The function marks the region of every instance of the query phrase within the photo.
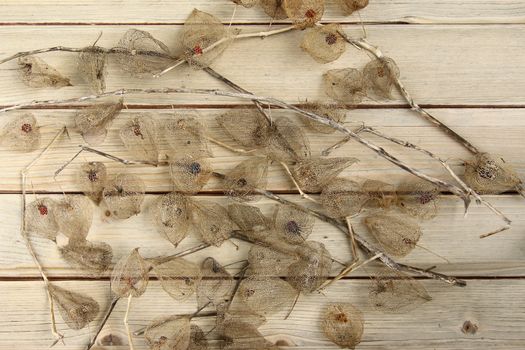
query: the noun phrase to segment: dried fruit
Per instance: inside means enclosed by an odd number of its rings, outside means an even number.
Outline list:
[[[79,171],[77,180],[80,187],[84,194],[94,201],[97,205],[101,202],[102,198],[102,194],[107,181],[107,173],[106,168],[104,164],[100,162],[86,162],[81,164]]]
[[[188,155],[181,158],[175,159],[170,162],[170,174],[174,186],[174,190],[177,191],[189,194],[193,194],[199,192],[209,180],[212,174],[212,168],[210,162],[203,158],[195,158],[189,155]]]
[[[251,247],[248,256],[249,268],[248,273],[249,275],[254,274],[258,276],[266,276],[275,277],[277,276],[284,277],[288,276],[288,269],[290,265],[298,260],[296,256],[277,251],[273,249],[263,246],[255,245]]]
[[[90,89],[93,93],[100,94],[104,92],[106,88],[106,84],[105,80],[107,75],[107,54],[104,48],[96,46],[92,46],[90,47],[86,47],[83,51],[79,53],[78,60],[78,69],[82,77],[89,86]]]
[[[251,109],[233,109],[216,118],[218,123],[228,136],[229,136],[247,150],[259,149],[267,146],[269,141],[270,133],[270,126],[268,122],[257,110]]]
[[[191,325],[190,330],[190,343],[188,347],[188,350],[207,350],[208,348],[208,341],[207,341],[205,333],[203,331],[199,326],[195,325]]]
[[[327,71],[323,76],[323,81],[325,93],[331,98],[340,102],[355,105],[360,103],[366,95],[366,87],[365,79],[362,72],[353,68],[346,68],[344,69],[335,69]]]
[[[464,173],[465,182],[475,191],[480,194],[497,194],[513,190],[521,186],[522,182],[511,166],[505,163],[502,158],[498,158],[486,153],[480,153],[475,155],[474,159],[465,163],[465,175]]]
[[[360,10],[364,8],[369,5],[369,0],[338,0],[338,2],[340,6],[345,13],[346,15],[350,15],[354,12]]]
[[[195,158],[202,158],[213,157],[209,147],[206,135],[206,130],[204,125],[194,118],[177,118],[175,119],[170,119],[164,126],[164,138],[170,150],[169,150],[168,154],[170,158],[180,158],[186,156],[191,156]]]
[[[99,311],[99,303],[92,298],[88,296],[62,288],[54,284],[50,283],[47,287],[52,298],[57,307],[62,318],[69,328],[76,330],[82,329],[95,319]]]
[[[344,169],[359,161],[358,159],[349,157],[321,158],[317,156],[297,162],[291,169],[291,173],[303,191],[316,193],[322,191],[324,187],[331,183]]]
[[[137,176],[129,174],[118,174],[111,180],[108,183],[104,189],[103,194],[104,201],[113,216],[119,219],[126,219],[139,213],[141,209],[141,205],[145,196],[145,185],[141,178]]]
[[[140,160],[144,160],[156,164],[158,161],[159,153],[157,143],[158,138],[156,122],[148,115],[141,115],[136,117],[135,117],[128,122],[120,129],[119,134],[121,140],[126,148],[132,155]]]
[[[421,180],[416,181],[405,182],[398,186],[397,205],[404,212],[409,215],[422,219],[430,219],[436,216],[437,214],[440,191],[439,187],[427,181]]]
[[[25,56],[19,58],[18,61],[20,77],[24,84],[33,88],[44,88],[48,87],[57,88],[72,86],[70,79],[64,76],[43,60],[35,56]]]
[[[324,12],[324,0],[282,0],[282,6],[288,18],[292,20],[297,27],[302,29],[307,27],[311,27],[321,20]]]
[[[111,263],[113,255],[111,246],[103,242],[92,242],[85,240],[73,240],[68,242],[68,244],[59,248],[60,254],[69,264],[81,267],[96,276],[100,275],[106,271],[107,271]]]
[[[321,326],[326,337],[342,348],[353,349],[360,343],[363,334],[364,324],[363,313],[351,304],[347,303],[334,303],[329,305],[328,305],[324,313]]]
[[[135,248],[129,255],[122,258],[119,261],[115,266],[112,273],[111,282],[111,289],[117,296],[123,298],[131,295],[134,297],[140,297],[145,291],[149,281],[149,265],[139,253],[138,250],[140,248]]]
[[[274,216],[274,227],[276,233],[290,243],[295,244],[300,244],[304,243],[313,230],[313,227],[315,222],[313,217],[309,214],[290,205],[276,205]]]
[[[153,271],[159,280],[163,289],[173,298],[178,301],[184,301],[194,294],[201,279],[201,273],[198,266],[182,258],[177,258],[153,267]]]
[[[201,308],[210,303],[215,306],[225,301],[230,297],[230,293],[234,285],[234,279],[224,267],[212,257],[208,257],[201,263],[201,274],[202,278],[200,283],[197,286],[197,292],[196,290],[198,307]]]
[[[286,117],[280,117],[275,120],[271,127],[269,135],[269,142],[266,151],[269,157],[273,159],[273,160],[285,162],[302,160],[310,157],[310,146],[308,140],[301,129],[296,124]]]
[[[369,198],[366,203],[366,207],[371,208],[386,208],[390,207],[392,203],[394,203],[396,198],[395,189],[393,185],[384,182],[379,180],[372,180],[368,179],[363,183],[362,187],[362,191],[367,194],[368,198]]]
[[[11,150],[23,152],[31,152],[39,148],[41,139],[40,127],[37,124],[36,118],[30,113],[24,113],[17,116],[3,126],[0,135],[0,143],[4,146]]]
[[[176,246],[188,235],[191,222],[191,217],[189,205],[189,201],[187,197],[175,192],[173,192],[159,197],[153,205],[152,209],[153,219],[158,231],[175,246]]]
[[[84,240],[87,236],[92,223],[93,213],[93,207],[91,201],[87,198],[83,196],[76,196],[68,195],[56,203],[55,208],[53,212],[60,231],[71,240]]]
[[[363,74],[367,85],[367,89],[377,96],[383,98],[392,99],[392,91],[396,84],[397,80],[400,75],[400,71],[393,59],[386,57],[378,58],[371,61],[364,67]]]
[[[346,43],[342,36],[338,32],[343,30],[340,24],[329,24],[327,25],[314,27],[308,30],[305,35],[301,44],[301,48],[307,52],[315,61],[325,64],[337,60],[346,50]]]
[[[122,99],[116,102],[111,102],[96,104],[90,106],[77,112],[74,118],[76,126],[83,139],[91,145],[96,145],[100,144],[104,141],[107,134],[107,130],[111,125],[113,121],[119,114],[123,107]]]
[[[260,0],[259,6],[261,7],[268,16],[275,20],[280,20],[285,19],[288,17],[282,5],[284,1],[282,0]]]
[[[244,204],[239,204],[235,203],[228,206],[228,212],[230,217],[241,230],[246,232],[253,231],[255,232],[266,231],[270,228],[270,224],[268,219],[264,216],[259,208],[252,206]]]
[[[346,116],[346,111],[344,106],[337,104],[322,103],[316,102],[318,103],[307,103],[302,109],[306,111],[314,113],[320,116],[332,121],[336,123],[344,123]],[[332,134],[337,130],[332,127],[306,117],[303,117],[303,121],[306,126],[313,131],[325,134]]]
[[[38,198],[34,201],[28,204],[26,208],[25,227],[26,232],[34,233],[46,238],[54,241],[59,231],[59,227],[55,217],[54,212],[56,205],[56,201],[48,197],[44,197],[42,198]]]
[[[256,327],[246,322],[235,320],[228,320],[223,322],[222,328],[223,330],[221,337],[224,342],[223,350],[244,350],[248,349],[267,350],[278,350],[279,348],[263,338],[260,332],[257,331]]]
[[[277,277],[266,277],[254,275],[247,278],[242,281],[239,286],[238,295],[243,302],[252,310],[257,313],[264,315],[269,315],[280,311],[289,309],[292,305],[297,294],[294,288],[287,282]]]
[[[300,260],[289,266],[287,280],[297,291],[305,293],[310,293],[316,290],[329,278],[332,264],[331,256],[323,244],[315,241],[308,241],[297,248],[296,253]]]
[[[225,192],[226,195],[238,201],[250,201],[256,198],[253,191],[256,189],[262,189],[266,188],[268,168],[268,159],[261,157],[252,157],[242,162],[227,173],[223,181]]]
[[[320,201],[323,207],[326,211],[328,215],[334,218],[344,218],[358,215],[369,198],[367,194],[363,192],[361,186],[357,183],[351,180],[344,178],[337,178],[324,187],[320,196]]]
[[[175,316],[164,317],[154,320],[145,330],[144,336],[149,345],[151,350],[187,350],[190,344],[190,333],[191,335],[190,319],[186,317],[174,315]]]
[[[226,240],[230,238],[232,234],[237,228],[234,222],[230,218],[226,209],[217,203],[209,201],[199,201],[194,203],[193,218],[194,227],[200,235],[203,242],[213,245],[219,246]]]

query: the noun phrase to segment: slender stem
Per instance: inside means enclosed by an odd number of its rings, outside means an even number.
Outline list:
[[[98,327],[92,339],[88,345],[87,344],[86,350],[90,350],[94,345],[96,341],[97,337],[98,337],[109,318],[117,303],[120,299],[120,297],[114,297],[111,302],[106,312],[102,321]]]
[[[355,231],[352,225],[350,217],[346,217],[345,220],[347,225],[348,231],[348,235],[350,239],[352,255],[352,258],[354,262],[358,262],[359,258],[357,253],[355,235]]]
[[[380,257],[382,253],[379,253],[362,262],[356,261],[342,270],[339,274],[332,279],[328,279],[318,288],[318,292],[324,289],[328,286],[337,281],[341,279],[350,273],[375,260]]]
[[[191,247],[183,251],[167,256],[161,256],[157,257],[149,258],[146,259],[154,265],[159,265],[170,261],[174,259],[186,256],[194,253],[204,249],[210,247],[210,244],[206,243],[202,243],[196,246],[192,247]],[[152,268],[151,266],[150,271]]]
[[[164,163],[155,162],[140,160],[129,160],[121,158],[115,156],[102,151],[97,150],[87,146],[79,145],[80,146],[82,151],[90,152],[107,158],[121,163],[127,165],[149,165],[153,166],[164,165]],[[71,161],[70,159],[69,164]]]
[[[128,297],[128,299],[126,311],[124,319],[124,324],[126,329],[130,350],[134,350],[132,335],[132,334],[129,327],[128,319],[132,301],[133,297],[131,293]]]
[[[287,164],[283,162],[280,162],[280,163],[285,170],[287,174],[290,178],[299,192],[301,197],[308,200],[318,204],[318,201],[311,197],[302,190],[297,182],[294,177],[289,168]]]
[[[63,165],[58,169],[56,170],[54,174],[54,178],[56,179],[56,178],[67,166],[81,154],[81,153],[85,150],[81,148],[76,154]]]

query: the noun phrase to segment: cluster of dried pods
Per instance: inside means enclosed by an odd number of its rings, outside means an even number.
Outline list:
[[[158,197],[151,205],[149,211],[157,231],[176,247],[191,232],[197,233],[203,243],[194,249],[170,256],[144,258],[137,247],[119,261],[112,270],[111,287],[116,299],[129,298],[125,321],[131,348],[134,342],[127,321],[132,299],[144,294],[151,276],[156,276],[165,292],[178,302],[195,298],[199,310],[189,315],[170,315],[155,320],[141,332],[151,349],[207,349],[210,333],[220,340],[223,349],[279,349],[257,331],[268,316],[284,310],[291,312],[300,294],[310,294],[326,288],[331,282],[334,258],[322,243],[309,239],[316,217],[332,223],[351,236],[353,265],[346,266],[336,279],[371,260],[380,259],[390,268],[373,275],[369,293],[370,307],[383,312],[407,312],[431,299],[421,282],[402,272],[388,256],[404,257],[417,246],[423,231],[419,222],[437,216],[441,186],[433,182],[411,180],[396,186],[377,180],[356,181],[339,175],[358,160],[351,157],[324,157],[312,154],[307,138],[294,120],[286,116],[273,119],[261,99],[253,99],[257,109],[233,109],[217,117],[216,123],[235,145],[230,145],[212,137],[204,124],[193,117],[173,115],[161,121],[151,115],[137,114],[120,128],[118,135],[133,161],[128,161],[88,147],[81,148],[126,164],[142,164],[168,167],[174,191]],[[236,39],[272,35],[295,29],[306,30],[300,46],[319,63],[333,62],[344,53],[348,42],[372,52],[375,57],[361,70],[350,68],[330,70],[323,76],[325,94],[337,102],[320,101],[289,108],[302,113],[304,125],[313,132],[331,134],[344,122],[348,105],[356,105],[368,96],[379,99],[392,98],[393,89],[398,87],[416,111],[420,112],[399,81],[400,74],[396,63],[362,40],[351,40],[343,32],[340,24],[319,25],[324,9],[324,0],[232,0],[236,4],[246,7],[260,6],[272,19],[290,19],[294,26],[268,32],[241,34],[208,13],[194,10],[185,23],[179,38],[179,47],[173,51],[146,31],[129,29],[114,48],[108,49],[94,45],[79,49],[63,49],[78,53],[78,71],[94,93],[104,96],[108,56],[113,56],[122,70],[136,77],[162,74],[184,63],[218,77],[240,93],[225,96],[249,98],[250,94],[208,67]],[[123,220],[139,214],[145,197],[145,184],[138,176],[125,173],[110,176],[102,162],[84,162],[77,171],[77,183],[86,196],[65,195],[60,199],[39,196],[25,207],[23,233],[34,233],[56,242],[59,232],[68,238],[67,244],[57,247],[65,261],[99,277],[110,268],[113,256],[111,247],[107,243],[87,240],[93,218],[93,205],[100,205],[110,216]],[[521,188],[521,180],[504,160],[476,150],[474,160],[465,162],[464,188],[480,194],[500,193]],[[342,348],[354,348],[361,340],[364,330],[364,315],[355,305],[343,302],[328,304],[321,316],[321,327],[327,338]],[[51,301],[55,303],[65,323],[72,329],[81,329],[95,319],[100,309],[98,303],[88,296],[62,288],[48,281],[42,272]],[[102,144],[113,122],[123,108],[123,100],[93,104],[78,111],[74,117],[76,129],[90,146]],[[206,258],[199,266],[183,257],[208,246],[220,246],[231,238],[253,243],[241,274],[237,279],[213,257]],[[5,124],[1,133],[2,145],[15,151],[30,152],[40,148],[40,127],[32,113],[24,112]],[[21,80],[32,88],[72,86],[71,80],[37,56],[17,54]],[[302,196],[315,202],[319,211],[289,202],[265,190],[269,168],[273,163],[282,166]],[[212,157],[210,142],[251,156],[224,174],[214,172],[208,158]],[[203,188],[212,176],[221,179],[225,194],[233,201],[226,206],[214,201],[197,199],[193,196]],[[356,242],[352,219],[363,215],[362,221],[379,247],[372,250],[366,241]],[[265,216],[259,208],[245,203],[257,199],[260,194],[278,201],[271,216]],[[192,321],[206,309],[211,309],[216,318],[214,329],[206,332]],[[342,11],[350,14],[367,6],[369,0],[338,0]],[[357,253],[357,243],[373,258],[362,263]],[[426,276],[443,279],[442,275],[426,272]],[[306,193],[320,193],[318,201]]]

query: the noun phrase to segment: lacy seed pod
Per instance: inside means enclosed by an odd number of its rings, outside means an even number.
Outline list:
[[[141,210],[141,205],[145,196],[145,185],[142,179],[137,176],[129,174],[118,174],[111,180],[108,183],[104,189],[103,194],[103,198],[105,203],[113,216],[119,219],[126,219],[134,215],[137,215]]]
[[[500,158],[495,157],[487,153],[480,153],[475,155],[474,159],[465,163],[465,171],[464,178],[466,183],[475,191],[480,194],[499,194],[507,191],[511,191],[521,186],[522,182],[513,169]]]
[[[93,93],[100,94],[104,92],[106,88],[106,84],[105,80],[107,75],[107,54],[104,48],[96,46],[89,47],[86,47],[78,56],[78,69],[80,74],[84,80],[89,86],[90,89]]]
[[[77,129],[85,141],[91,145],[97,145],[102,143],[105,139],[107,134],[107,130],[111,125],[113,121],[119,114],[123,107],[122,98],[119,101],[96,104],[90,106],[77,112],[74,118]]]
[[[206,137],[206,127],[195,118],[177,118],[175,119],[170,119],[164,126],[164,138],[169,148],[168,156],[171,158],[179,158],[185,156],[191,156],[197,158],[205,158],[212,157],[212,153],[209,148],[208,141]]]
[[[30,113],[24,113],[17,116],[3,126],[0,135],[0,143],[8,149],[21,152],[31,152],[39,148],[41,139],[40,127],[38,125],[35,117]]]
[[[293,176],[303,191],[315,193],[323,190],[323,188],[333,181],[344,169],[359,161],[358,159],[349,157],[341,157],[327,158],[313,157],[298,162],[290,169]]]
[[[354,12],[360,10],[364,8],[369,5],[369,0],[338,0],[338,2],[341,8],[345,13],[346,15],[350,15]]]
[[[127,256],[125,256],[118,261],[113,270],[111,278],[111,288],[114,294],[121,298],[124,298],[129,296],[138,297],[144,293],[147,287],[149,280],[149,265],[139,253],[138,250],[140,248],[136,248]]]
[[[406,182],[399,185],[397,191],[397,206],[408,215],[422,219],[431,219],[437,215],[440,192],[439,187],[427,181],[421,180],[416,181]]]
[[[261,211],[258,207],[242,204],[235,203],[228,206],[228,212],[230,217],[240,229],[240,230],[248,232],[249,231],[256,231],[254,232],[265,231],[270,229],[270,223],[268,219],[263,215]]]
[[[391,206],[391,204],[395,202],[396,198],[395,189],[393,185],[384,182],[379,180],[373,180],[369,179],[364,182],[362,186],[362,191],[369,197],[366,203],[366,207],[371,208],[387,208]]]
[[[277,276],[284,277],[288,276],[288,269],[291,264],[297,262],[298,258],[294,255],[283,253],[267,247],[257,245],[253,245],[248,254],[249,268],[247,272],[248,275],[266,276],[275,277]]]
[[[190,328],[190,343],[187,349],[188,350],[207,350],[209,346],[207,338],[206,340],[206,335],[200,327],[196,325],[191,325]]]
[[[304,243],[313,230],[313,228],[315,221],[311,215],[290,205],[280,205],[276,205],[274,216],[274,228],[276,233],[290,243],[295,244],[299,244]]]
[[[267,146],[269,141],[270,127],[266,119],[261,115],[259,111],[251,109],[233,109],[223,114],[216,118],[217,122],[225,132],[225,133],[247,150],[259,149]]]
[[[403,215],[376,213],[365,218],[364,221],[370,231],[382,246],[386,253],[398,257],[403,257],[409,254],[416,246],[422,234],[420,226],[414,221],[408,217]]]
[[[363,74],[367,85],[367,89],[377,96],[383,98],[392,99],[392,91],[395,86],[400,74],[399,68],[393,59],[386,57],[382,57],[371,61],[364,67]]]
[[[296,253],[300,260],[289,266],[287,280],[297,291],[305,293],[310,293],[316,290],[329,278],[332,264],[331,256],[323,244],[315,241],[308,241],[297,248]]]
[[[363,192],[361,186],[357,183],[351,180],[344,178],[336,178],[323,188],[320,197],[320,201],[323,207],[326,211],[328,215],[334,218],[344,218],[358,215],[369,198],[367,194]]]
[[[62,318],[69,328],[76,330],[84,328],[92,321],[93,321],[99,312],[99,303],[92,298],[88,296],[62,288],[54,284],[50,283],[47,287],[52,298],[59,311]]]
[[[81,189],[87,197],[88,197],[92,200],[98,205],[102,199],[102,194],[107,181],[107,174],[106,167],[103,163],[99,162],[86,162],[81,164],[78,174],[77,181]]]
[[[134,29],[128,29],[118,43],[117,48],[127,50],[116,54],[116,59],[121,69],[133,76],[140,77],[146,74],[150,75],[155,73],[159,73],[170,65],[173,61],[168,47],[162,42],[156,39],[149,33],[145,31]]]
[[[175,192],[173,192],[159,197],[153,205],[152,209],[153,219],[158,231],[175,246],[176,246],[188,235],[191,222],[190,220],[189,201],[187,197]]]
[[[201,279],[200,267],[182,258],[177,258],[153,267],[153,271],[159,280],[163,289],[173,298],[178,301],[184,301],[194,294]]]
[[[297,161],[311,157],[310,146],[308,141],[301,128],[297,127],[296,123],[292,122],[289,118],[281,117],[275,120],[270,129],[268,146],[266,148],[266,152],[269,157],[274,160],[284,162]]]
[[[343,37],[338,32],[343,30],[340,24],[329,24],[327,25],[314,27],[308,30],[305,35],[301,44],[301,48],[307,52],[315,61],[325,64],[337,60],[346,50],[346,43]]]
[[[298,28],[302,29],[307,27],[311,27],[321,20],[324,13],[324,0],[283,0],[282,6],[288,18],[290,18]]]
[[[170,162],[170,174],[174,186],[174,190],[188,194],[193,194],[199,192],[206,184],[209,180],[212,174],[212,168],[210,162],[203,158],[195,158],[189,155],[174,159]]]
[[[256,189],[265,189],[267,181],[268,166],[268,162],[267,158],[259,157],[250,157],[250,158],[240,163],[234,168],[227,173],[223,181],[226,196],[239,201],[253,201],[256,197],[253,191]]]
[[[230,238],[233,232],[238,228],[230,218],[227,209],[216,203],[209,201],[197,201],[193,206],[193,223],[203,242],[219,247],[225,240]]]
[[[258,314],[269,315],[280,311],[289,309],[292,305],[297,294],[296,290],[287,282],[277,277],[265,277],[253,275],[241,281],[239,286],[238,295],[243,302],[252,310]]]
[[[220,335],[224,342],[223,350],[244,350],[248,349],[267,350],[279,350],[279,348],[264,338],[261,333],[257,331],[256,327],[246,322],[235,320],[228,320],[223,322],[221,335]]]
[[[144,160],[156,164],[158,161],[159,153],[157,143],[158,138],[157,131],[157,127],[155,121],[148,115],[139,115],[141,116],[135,117],[126,123],[119,131],[119,136],[125,147],[132,155],[140,160]]]
[[[225,301],[230,297],[230,293],[234,285],[234,279],[224,267],[212,257],[208,257],[201,263],[201,274],[202,278],[200,282],[197,286],[197,301],[199,309],[210,303],[215,306]]]
[[[35,56],[27,56],[18,58],[20,77],[24,84],[33,88],[44,88],[48,87],[57,88],[72,86],[70,79],[64,76],[43,60]]]
[[[332,121],[336,123],[343,123],[346,117],[346,113],[345,106],[337,104],[333,104],[316,102],[317,103],[307,103],[302,109],[306,111],[312,112],[320,116]],[[313,131],[325,134],[330,134],[335,133],[336,129],[330,126],[319,123],[319,122],[306,117],[302,117],[303,121],[306,126]]]
[[[355,105],[360,103],[366,95],[366,86],[364,77],[362,72],[353,68],[346,68],[344,69],[335,69],[327,71],[323,76],[324,91],[328,96],[337,101],[348,104]]]
[[[56,201],[51,198],[44,197],[42,198],[38,198],[34,201],[28,204],[26,208],[25,227],[26,232],[34,233],[46,238],[54,241],[59,231],[59,227],[56,221],[54,213],[56,206]]]
[[[288,17],[282,5],[283,5],[283,0],[260,0],[259,5],[268,16],[275,20],[280,20],[285,19]]]
[[[356,345],[360,343],[363,334],[364,324],[363,313],[351,304],[347,303],[334,303],[328,305],[324,313],[321,326],[324,333],[331,341],[341,347],[341,348],[354,349]]]
[[[401,273],[390,270],[375,276],[369,290],[369,299],[372,306],[379,311],[386,313],[406,313],[431,300],[432,299],[424,287],[421,282]]]
[[[189,349],[191,333],[190,320],[188,317],[174,315],[172,316],[159,318],[153,321],[145,330],[144,337],[152,350],[185,350]]]
[[[83,269],[88,271],[95,276],[98,276],[107,271],[111,263],[113,255],[111,246],[103,242],[92,242],[85,240],[73,240],[68,242],[68,244],[59,248],[60,254],[69,264],[80,267]]]
[[[92,223],[93,213],[93,206],[90,200],[83,196],[76,196],[68,195],[56,203],[55,208],[53,212],[60,231],[71,240],[83,240],[87,236]]]

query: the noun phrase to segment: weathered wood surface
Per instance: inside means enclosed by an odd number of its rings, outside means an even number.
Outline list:
[[[417,101],[422,104],[445,105],[523,105],[525,86],[525,54],[525,25],[454,25],[450,26],[430,25],[374,25],[367,28],[369,42],[381,47],[385,54],[394,58],[400,67],[402,79]],[[235,41],[213,64],[214,69],[251,92],[262,95],[277,97],[292,103],[308,100],[326,99],[321,87],[322,75],[328,69],[365,66],[368,56],[352,47],[336,62],[322,66],[301,50],[300,45],[304,33],[297,31],[282,34],[262,40],[253,38]],[[105,26],[0,26],[0,56],[4,57],[17,52],[60,45],[72,47],[82,47],[90,45],[103,33],[97,44],[104,47],[113,47],[130,26]],[[0,85],[0,104],[4,105],[36,99],[77,97],[90,94],[86,85],[76,71],[76,54],[59,52],[40,56],[69,76],[74,86],[57,90],[27,88],[17,77],[16,62],[2,65],[0,80],[10,83]],[[110,60],[107,83],[107,91],[131,86],[144,88],[165,87],[216,88],[227,89],[224,85],[203,72],[184,66],[158,79],[132,79],[118,69],[114,61]],[[201,105],[246,103],[246,101],[208,96],[178,95],[152,95],[145,96],[129,96],[125,102],[132,104],[162,104],[166,105],[193,104]],[[180,26],[133,26],[140,29],[149,31],[175,51]],[[365,100],[366,105],[407,104],[399,97],[391,101]],[[363,34],[359,25],[348,25],[343,28],[351,35],[358,37]],[[245,32],[267,31],[267,26],[238,26]]]
[[[369,280],[344,280],[331,286],[322,294],[314,294],[301,297],[289,319],[283,320],[285,311],[268,317],[268,322],[259,329],[270,341],[283,345],[283,349],[338,349],[324,337],[319,327],[319,316],[329,302],[350,302],[359,307],[365,314],[365,333],[359,349],[466,349],[473,350],[481,348],[523,349],[525,339],[521,325],[525,322],[524,293],[525,281],[509,279],[491,280],[480,280],[472,279],[465,288],[447,287],[436,281],[422,281],[434,299],[408,314],[383,314],[373,309],[367,301]],[[0,301],[1,349],[23,348],[28,349],[45,349],[52,341],[49,331],[49,322],[46,297],[40,281],[0,282],[3,297]],[[179,303],[170,298],[160,287],[158,281],[151,281],[144,296],[133,301],[130,317],[131,330],[137,330],[155,318],[173,313],[178,314],[193,312],[196,307],[194,301]],[[115,345],[127,345],[123,320],[126,302],[119,302],[100,337],[100,341],[106,344],[112,339]],[[68,281],[57,283],[63,286],[79,289],[99,301],[104,310],[110,300],[109,281]],[[58,328],[65,333],[67,346],[58,345],[62,349],[80,349],[89,341],[89,335],[97,325],[101,315],[90,327],[78,332],[68,330],[59,317]],[[478,327],[475,334],[463,332],[466,320]],[[198,321],[206,332],[213,327],[212,320],[202,320]],[[146,343],[140,338],[135,338],[137,349],[146,349]],[[121,350],[126,347],[108,347],[104,349]]]
[[[234,6],[230,0],[139,0],[99,0],[91,1],[71,0],[66,3],[47,0],[5,0],[0,3],[1,23],[13,24],[20,23],[75,23],[157,23],[170,24],[183,22],[194,8],[215,14],[223,21],[230,22]],[[438,23],[525,23],[525,6],[521,0],[469,0],[448,2],[432,0],[374,0],[360,13],[363,21],[368,22]],[[234,18],[234,23],[266,23],[270,19],[258,8],[246,9],[239,7]],[[335,1],[327,0],[324,21],[337,22],[359,22],[359,15],[344,16]]]

